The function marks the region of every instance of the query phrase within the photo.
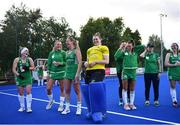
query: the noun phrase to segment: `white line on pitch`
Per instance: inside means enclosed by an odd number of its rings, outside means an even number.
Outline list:
[[[17,90],[17,87],[16,89],[12,89],[0,90],[0,92],[4,92],[13,91]],[[32,87],[32,89],[43,88],[47,86],[38,86],[36,87]]]
[[[129,117],[139,119],[143,119],[144,120],[158,122],[167,124],[180,125],[180,123],[178,123],[167,121],[155,119],[143,117],[140,116],[130,115],[122,113],[115,112],[111,111],[107,111],[107,113],[116,115]],[[2,92],[0,92],[0,94],[11,96],[17,97],[19,95],[13,94]],[[50,101],[42,99],[34,98],[32,99],[35,100],[44,102],[48,102]],[[75,105],[69,105],[72,107],[78,107]],[[83,109],[87,109],[87,107],[82,107]],[[55,102],[55,104],[59,104],[59,102]]]

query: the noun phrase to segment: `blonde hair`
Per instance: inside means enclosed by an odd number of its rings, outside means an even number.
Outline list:
[[[55,40],[54,45],[55,47],[56,43],[60,42],[61,44],[63,43],[59,40]]]
[[[58,42],[61,43],[61,46],[62,44],[63,43],[59,40],[55,40],[54,45],[52,50],[54,51],[55,50],[55,46]],[[61,47],[60,49],[62,49],[62,46]]]
[[[93,35],[94,38],[96,36],[100,38],[98,39],[102,39],[101,36],[102,35],[98,32]]]
[[[77,48],[79,45],[78,45],[76,40],[71,36],[70,36],[66,39],[72,41],[74,46]]]

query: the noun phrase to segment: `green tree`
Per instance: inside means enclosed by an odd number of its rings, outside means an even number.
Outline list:
[[[133,31],[128,27],[127,27],[124,32],[122,37],[124,38],[122,38],[124,41],[133,40],[135,41],[135,45],[141,45],[141,38],[140,34],[138,30],[135,30],[135,32],[131,32]]]
[[[6,52],[7,53],[2,56],[3,70],[9,70],[12,64],[13,59],[19,55],[19,48],[22,46],[27,46],[31,52],[32,45],[30,44],[33,42],[28,42],[29,40],[30,32],[30,28],[29,28],[31,23],[29,20],[33,21],[33,23],[37,21],[40,17],[41,18],[40,10],[39,9],[30,12],[24,4],[20,4],[22,5],[19,7],[15,7],[14,5],[6,12],[5,17],[5,21],[4,19],[1,23],[1,41],[0,41],[3,46],[1,46],[1,53],[4,52]],[[34,15],[36,16],[36,18],[31,16]]]
[[[1,43],[0,49],[0,53],[3,53],[0,59],[1,64],[3,65],[2,70],[5,71],[10,70],[14,59],[16,57],[19,55],[19,48],[23,47],[25,46],[29,48],[31,57],[34,59],[39,58],[47,58],[49,53],[52,49],[55,40],[60,38],[62,42],[65,46],[65,41],[68,35],[70,35],[76,37],[76,33],[70,28],[68,23],[66,22],[65,18],[62,18],[58,20],[53,17],[52,17],[48,19],[44,19],[42,16],[41,10],[39,9],[34,9],[32,10],[28,8],[23,4],[21,4],[20,7],[15,7],[14,5],[7,11],[5,15],[5,19],[0,23],[0,45]]]

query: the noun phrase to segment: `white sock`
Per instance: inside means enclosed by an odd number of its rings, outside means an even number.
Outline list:
[[[135,95],[135,91],[130,91],[130,104],[133,105],[134,103]]]
[[[40,86],[40,80],[38,78],[38,86]]]
[[[53,94],[49,95],[48,96],[49,101],[52,101],[53,99]]]
[[[78,107],[81,108],[82,104],[79,100],[77,103],[77,109]]]
[[[60,96],[60,106],[63,106],[64,105],[65,97]]]
[[[124,90],[123,88],[122,92],[122,96],[124,104],[127,104],[127,90]]]
[[[27,108],[31,108],[32,100],[32,94],[28,94],[27,96],[26,94],[26,100]]]
[[[175,101],[177,101],[176,94],[176,89],[174,89],[170,87],[170,92],[173,103]]]
[[[41,79],[41,85],[43,85],[44,81],[45,80]]]
[[[18,99],[20,104],[20,107],[24,108],[25,107],[24,100],[24,95],[20,96],[22,95],[18,95]]]
[[[70,104],[70,102],[66,102],[66,104],[64,105],[66,105],[65,109],[68,110],[69,110]]]

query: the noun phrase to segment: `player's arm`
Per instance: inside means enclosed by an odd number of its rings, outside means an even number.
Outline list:
[[[13,62],[12,70],[15,76],[19,76],[19,74],[16,69],[17,69],[17,65],[19,60],[19,58],[15,58]]]
[[[123,55],[122,57],[123,53],[121,53],[125,51],[125,49],[126,43],[124,42],[122,43],[121,43],[119,47],[114,56],[115,61],[117,61],[121,59],[122,59]]]
[[[144,51],[145,47],[144,45],[138,45],[134,47],[134,52],[139,55]]]
[[[89,57],[88,59],[89,53],[88,51],[90,50],[87,50],[87,59],[84,63],[84,65],[87,69],[89,66],[89,62],[88,64],[89,61]]]
[[[30,59],[29,57],[30,65],[29,69],[31,70],[34,70],[35,69],[34,62],[31,57]]]
[[[104,54],[103,56],[103,60],[96,61],[93,63],[98,64],[109,64],[109,54]]]
[[[81,71],[82,63],[82,57],[80,49],[81,48],[77,49],[76,48],[76,53],[75,53],[77,58],[78,64],[78,68],[76,73],[76,77],[79,77]]]
[[[168,67],[173,67],[177,66],[177,63],[173,64],[172,65],[169,61],[170,55],[170,53],[167,53],[165,59],[165,66]]]
[[[101,49],[103,55],[103,59],[102,60],[99,60],[92,63],[96,63],[94,64],[95,65],[95,64],[109,64],[109,50],[108,47],[104,46]],[[93,65],[93,64],[92,65]]]
[[[47,70],[49,71],[52,64],[52,57],[51,59],[52,53],[53,52],[52,50],[49,54],[47,62]]]
[[[146,58],[145,57],[147,51],[146,47],[144,51],[144,52],[140,54],[141,59],[142,58]]]

